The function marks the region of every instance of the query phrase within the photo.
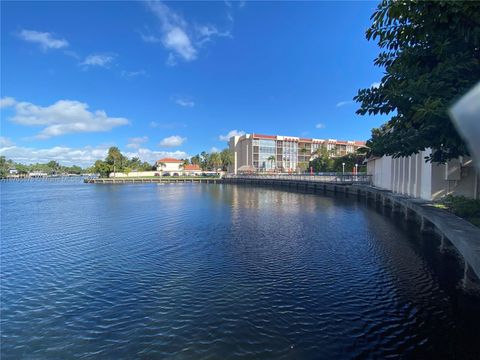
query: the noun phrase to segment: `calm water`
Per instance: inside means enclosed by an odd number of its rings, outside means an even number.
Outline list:
[[[271,359],[314,359],[385,358],[398,354],[405,358],[474,358],[480,354],[480,298],[475,294],[459,289],[463,272],[452,251],[439,252],[439,241],[431,237],[420,237],[414,228],[353,200],[228,185],[96,185],[39,182],[37,183],[1,183],[1,359],[86,358],[229,359],[240,358]]]

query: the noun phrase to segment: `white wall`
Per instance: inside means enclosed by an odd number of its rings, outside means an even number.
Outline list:
[[[238,169],[242,166],[248,165],[253,166],[253,148],[251,135],[247,134],[242,136],[235,136],[230,139],[229,143],[229,147],[233,154],[233,166],[229,167],[229,172],[237,173]]]
[[[449,194],[466,196],[472,198],[479,199],[479,185],[480,181],[478,172],[474,169],[472,160],[468,158],[461,158],[453,160],[445,164],[434,164],[425,161],[425,157],[431,155],[431,150],[428,149],[417,154],[408,157],[396,158],[395,159],[390,156],[386,156],[370,159],[367,164],[367,173],[372,176],[372,184],[377,187],[413,197],[420,198],[427,200],[435,200]]]
[[[166,162],[164,166],[162,167],[161,167],[157,165],[157,171],[168,172],[177,172],[182,170],[181,165],[183,164],[181,163],[174,163]]]
[[[109,177],[115,177],[119,178],[126,177],[132,178],[133,177],[146,177],[155,176],[155,173],[160,173],[157,171],[145,171],[133,172],[133,171],[126,174],[121,172],[111,173],[110,173]]]

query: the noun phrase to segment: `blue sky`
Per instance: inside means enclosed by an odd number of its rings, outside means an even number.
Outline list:
[[[86,166],[103,157],[108,146],[115,145],[130,156],[137,155],[149,162],[164,156],[185,157],[206,150],[226,148],[226,135],[241,132],[355,140],[368,140],[370,130],[383,122],[386,118],[357,116],[352,98],[359,88],[371,86],[380,80],[383,72],[372,64],[379,50],[376,44],[367,42],[364,34],[377,3],[369,2],[154,2],[1,2],[1,154],[22,162],[57,160],[65,164],[75,163]]]

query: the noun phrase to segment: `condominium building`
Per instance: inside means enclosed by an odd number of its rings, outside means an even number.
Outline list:
[[[320,139],[312,139],[287,136],[277,136],[254,134],[246,134],[242,136],[234,136],[229,139],[229,147],[233,154],[233,163],[229,170],[234,173],[245,171],[271,171],[275,170],[284,171],[297,171],[299,163],[308,163],[314,156],[318,148],[323,147],[330,152],[333,157],[338,156],[343,156],[354,152],[359,148],[365,146],[365,142],[361,141],[343,141],[331,139],[326,140]]]

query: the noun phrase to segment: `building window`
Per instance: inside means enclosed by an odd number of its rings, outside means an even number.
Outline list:
[[[258,163],[257,168],[261,170],[270,170],[276,167],[276,161],[269,160],[272,156],[276,157],[277,152],[276,147],[276,140],[259,140],[259,159]]]

